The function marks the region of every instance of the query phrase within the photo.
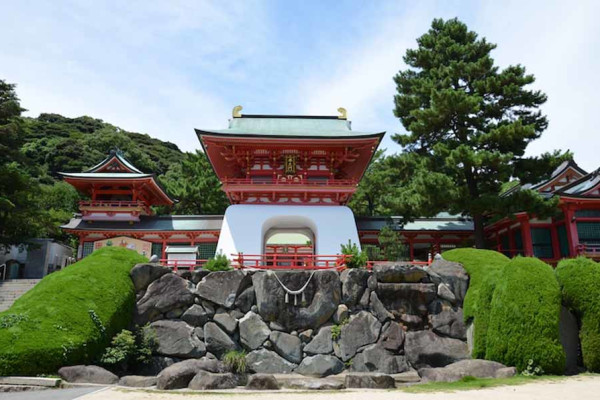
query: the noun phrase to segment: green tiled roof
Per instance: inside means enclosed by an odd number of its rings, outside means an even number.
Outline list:
[[[351,122],[345,119],[339,119],[336,117],[314,117],[292,116],[287,117],[277,116],[244,116],[237,118],[231,118],[228,129],[212,130],[195,130],[199,134],[241,135],[270,136],[313,137],[354,137],[383,135],[384,132],[375,133],[371,132],[351,131]]]
[[[80,218],[72,218],[69,223],[60,228],[66,229],[102,231],[102,230],[127,231],[137,230],[142,231],[190,231],[213,230],[220,230],[222,224],[223,216],[219,215],[214,216],[208,215],[192,215],[188,216],[182,215],[174,215],[170,216],[141,216],[140,221],[132,224],[126,221],[95,221],[91,224],[84,221]]]

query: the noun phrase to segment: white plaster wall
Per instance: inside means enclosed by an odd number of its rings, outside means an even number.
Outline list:
[[[250,255],[263,254],[265,232],[273,228],[308,228],[313,231],[315,238],[315,254],[324,255],[334,255],[340,253],[340,245],[350,240],[360,246],[354,215],[347,206],[298,206],[276,205],[231,205],[226,210],[217,247],[217,252],[221,252],[229,258],[240,252]]]

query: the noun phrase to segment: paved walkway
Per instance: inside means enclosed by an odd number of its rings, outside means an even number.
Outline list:
[[[100,387],[77,387],[79,388],[61,389],[51,389],[30,391],[18,392],[0,393],[0,400],[73,400],[85,395],[104,389]]]
[[[397,390],[349,390],[337,392],[249,392],[244,390],[211,392],[194,394],[185,391],[165,392],[158,392],[154,393],[147,391],[113,388],[84,396],[79,400],[185,400],[197,398],[203,400],[223,400],[229,398],[237,398],[245,400],[265,400],[269,399],[280,400],[365,400],[368,395],[368,400],[397,400],[401,399],[418,400],[507,400],[583,400],[600,398],[600,376],[579,376],[557,381],[547,381],[515,386],[505,386],[487,389],[451,392],[427,393],[408,393]]]

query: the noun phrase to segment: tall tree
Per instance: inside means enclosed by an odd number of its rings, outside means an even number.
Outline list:
[[[40,232],[42,211],[36,203],[38,188],[37,183],[29,176],[23,163],[24,158],[19,151],[24,141],[23,123],[21,117],[22,109],[18,98],[15,92],[15,86],[0,79],[0,247],[5,249],[9,246],[26,243],[28,239],[34,237]]]
[[[490,54],[496,45],[481,39],[463,23],[456,19],[447,20],[435,19],[427,33],[417,39],[418,48],[407,50],[404,60],[409,68],[398,73],[394,78],[397,88],[394,112],[408,132],[393,137],[405,150],[399,161],[412,163],[416,169],[411,175],[420,181],[421,187],[433,186],[432,190],[423,190],[413,185],[412,201],[428,205],[427,214],[446,210],[470,215],[474,221],[476,247],[484,247],[484,217],[502,207],[502,201],[498,196],[502,184],[514,176],[516,165],[525,165],[533,169],[533,164],[541,160],[534,158],[524,161],[525,149],[530,142],[540,137],[549,122],[538,108],[546,101],[546,95],[540,91],[527,89],[534,81],[534,76],[527,73],[522,65],[510,66],[501,70],[496,66]],[[539,211],[545,206],[541,197],[529,193],[527,206]],[[559,153],[547,157],[560,157]]]
[[[204,153],[198,151],[195,153],[185,153],[180,164],[176,164],[160,179],[169,193],[179,201],[171,211],[176,214],[223,214],[229,203],[225,194],[221,189],[221,185]]]

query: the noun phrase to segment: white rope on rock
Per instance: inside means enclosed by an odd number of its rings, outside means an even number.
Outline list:
[[[275,272],[273,272],[276,279],[284,290],[286,292],[285,297],[285,303],[288,304],[289,302],[289,296],[290,294],[294,296],[294,305],[296,306],[298,305],[297,296],[302,294],[302,303],[305,303],[306,301],[305,293],[304,292],[311,280],[315,272],[316,271],[312,271],[306,283],[298,290],[292,290],[285,286],[279,278]]]

